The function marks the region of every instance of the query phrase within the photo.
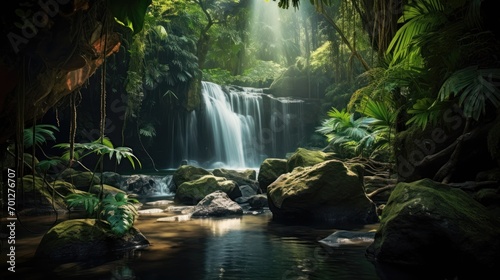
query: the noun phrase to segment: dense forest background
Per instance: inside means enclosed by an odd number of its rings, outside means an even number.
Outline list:
[[[168,0],[150,1],[143,0],[122,2],[102,1],[93,4],[72,2],[63,19],[56,15],[31,38],[7,36],[2,57],[5,84],[2,102],[3,127],[7,132],[1,141],[5,144],[22,130],[33,127],[31,135],[42,135],[38,142],[27,143],[21,150],[44,145],[43,151],[50,155],[60,153],[59,149],[47,147],[55,131],[48,132],[39,125],[45,123],[57,124],[58,135],[67,135],[69,151],[65,159],[74,160],[75,143],[89,143],[107,136],[117,147],[133,146],[135,154],[146,167],[155,167],[150,154],[163,115],[172,110],[194,110],[200,106],[200,82],[210,81],[218,84],[266,88],[269,93],[279,95],[285,92],[297,98],[321,100],[321,110],[309,113],[317,120],[318,128],[303,141],[303,146],[323,148],[344,157],[365,157],[394,163],[400,179],[409,181],[424,177],[446,182],[470,180],[480,171],[498,167],[500,136],[496,109],[500,105],[498,20],[493,14],[492,1],[401,0],[299,1]],[[39,7],[27,0],[13,8],[14,13],[3,16],[5,34],[28,30],[19,23],[19,10],[35,13]],[[50,79],[59,79],[62,70],[71,71],[91,64],[93,68],[72,86],[60,92]],[[109,34],[101,47],[107,59],[87,60],[86,46],[92,36]],[[120,151],[126,157],[130,155],[126,149]],[[19,96],[20,84],[26,90]],[[8,79],[9,75],[18,75],[18,79]],[[61,83],[70,83],[63,77]],[[37,151],[38,157],[47,157]],[[58,137],[57,142],[66,142]]]

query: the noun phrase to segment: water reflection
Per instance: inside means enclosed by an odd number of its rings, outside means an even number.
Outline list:
[[[197,219],[198,223],[210,229],[213,236],[216,237],[220,237],[231,231],[240,231],[242,228],[242,220],[239,216],[238,218],[227,218],[223,219],[205,218],[201,218]]]
[[[50,267],[41,267],[32,258],[32,254],[36,248],[41,236],[34,238],[19,238],[20,248],[30,248],[31,252],[22,252],[26,257],[18,263],[18,276],[25,280],[36,279],[133,279],[150,280],[154,279],[193,280],[212,280],[216,279],[233,280],[289,280],[306,279],[310,280],[329,279],[355,279],[363,280],[380,279],[373,265],[364,256],[364,247],[340,247],[330,251],[317,241],[332,233],[332,229],[316,229],[309,227],[282,225],[271,221],[271,213],[260,215],[247,215],[231,218],[198,218],[187,221],[157,222],[155,217],[150,216],[142,217],[137,221],[136,226],[152,243],[148,249],[133,251],[110,260],[91,260],[85,263],[72,263]]]

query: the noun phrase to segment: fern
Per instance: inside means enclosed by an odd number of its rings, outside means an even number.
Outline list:
[[[412,108],[408,110],[408,114],[413,115],[406,123],[408,125],[413,124],[422,129],[425,129],[428,124],[432,124],[434,125],[437,121],[440,112],[443,106],[442,102],[440,102],[431,98],[424,98],[416,101]]]
[[[447,100],[451,97],[459,97],[459,105],[463,107],[464,115],[475,120],[479,120],[480,116],[485,113],[486,107],[488,101],[497,108],[500,106],[500,91],[498,88],[498,82],[500,79],[500,69],[478,69],[478,66],[472,66],[454,72],[443,84],[438,94],[441,101]]]
[[[101,161],[104,155],[108,154],[110,159],[115,158],[118,164],[120,164],[122,159],[125,158],[129,161],[133,168],[135,169],[135,163],[137,162],[142,169],[142,165],[138,158],[132,153],[132,149],[128,147],[114,147],[112,143],[109,138],[105,137],[102,140],[98,139],[92,142],[88,143],[74,143],[74,153],[76,159],[80,159],[91,154],[96,154],[100,157],[98,161]],[[59,143],[53,147],[66,149],[65,153],[60,157],[67,160],[69,159],[69,153],[70,143]]]
[[[87,215],[109,223],[111,231],[118,236],[123,236],[133,226],[138,214],[135,204],[139,202],[133,198],[129,198],[125,193],[118,193],[115,195],[109,194],[100,201],[95,194],[87,193],[79,193],[66,196],[65,200],[69,208],[83,206]]]
[[[68,208],[72,208],[82,206],[89,217],[92,217],[97,212],[99,203],[99,199],[97,198],[95,194],[87,193],[75,193],[69,195],[65,197],[65,202],[67,203],[68,207]]]
[[[33,127],[27,128],[23,130],[23,135],[24,147],[28,148],[34,145],[37,146],[45,143],[49,140],[55,141],[56,139],[54,135],[54,131],[60,131],[56,126],[48,124],[39,124],[34,126],[34,132]]]
[[[139,202],[136,199],[130,198],[124,193],[118,193],[115,195],[108,194],[101,202],[99,206],[99,217],[107,221],[110,225],[112,231],[119,236],[121,236],[127,232],[133,225],[138,214],[137,210],[134,204]]]

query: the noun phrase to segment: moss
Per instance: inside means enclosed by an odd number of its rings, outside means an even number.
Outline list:
[[[104,196],[108,195],[106,194],[110,194],[114,195],[118,193],[122,193],[126,194],[126,192],[115,187],[105,184],[101,185],[93,185],[90,190],[90,193],[99,194],[101,191],[102,190]]]
[[[69,194],[79,192],[72,184],[65,181],[59,180],[52,182],[48,182],[51,186],[47,185],[41,177],[35,176],[33,181],[33,176],[27,174],[22,180],[26,198],[25,204],[26,208],[39,207],[44,207],[51,208],[54,203],[57,208],[66,209],[66,205],[64,201],[64,197]],[[53,194],[53,190],[55,191]]]
[[[206,175],[199,178],[199,179],[182,183],[178,188],[176,192],[175,198],[174,198],[176,202],[186,204],[196,204],[207,195],[215,191],[220,190],[224,192],[233,198],[231,194],[236,188],[234,181],[212,175]]]
[[[113,234],[108,224],[94,219],[74,219],[61,222],[50,229],[43,237],[35,253],[35,258],[51,263],[52,261],[61,262],[69,262],[87,260],[94,258],[102,258],[118,250],[135,246],[141,246],[150,245],[147,240],[137,229],[133,228],[124,236],[120,237]]]
[[[466,262],[488,264],[497,253],[495,248],[499,248],[500,244],[497,240],[500,233],[500,225],[498,220],[482,205],[462,190],[438,183],[427,178],[409,183],[399,183],[391,194],[381,216],[381,222],[374,242],[370,247],[368,251],[382,261],[403,264],[429,264],[440,259],[446,259],[449,263]]]
[[[319,150],[310,150],[303,148],[298,148],[292,156],[288,159],[287,164],[287,170],[288,172],[292,171],[295,167],[303,166],[312,166],[319,163],[323,162],[326,160],[333,159],[334,155],[333,153],[326,153]]]
[[[190,165],[183,165],[176,170],[173,175],[173,180],[174,184],[178,187],[184,183],[190,181],[195,180],[205,175],[213,175],[210,172],[202,168],[197,167]]]

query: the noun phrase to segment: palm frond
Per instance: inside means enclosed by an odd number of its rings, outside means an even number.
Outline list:
[[[500,106],[500,91],[498,87],[500,79],[500,69],[478,69],[477,65],[455,71],[443,84],[440,89],[438,96],[441,101],[449,100],[452,97],[459,97],[458,100],[459,105],[463,108],[464,115],[478,121],[480,117],[485,112],[488,102],[497,108]]]
[[[38,124],[34,126],[34,132],[32,127],[23,129],[23,137],[24,147],[28,148],[34,145],[40,145],[45,143],[49,140],[54,141],[56,140],[54,132],[60,130],[56,126],[48,124]]]
[[[415,46],[414,41],[419,36],[433,30],[447,21],[446,15],[444,13],[444,5],[438,0],[417,0],[406,5],[402,15],[398,22],[404,24],[396,33],[388,47],[387,52],[393,54],[393,64],[405,59],[412,61],[411,65],[418,65],[415,61],[419,59],[419,49]]]

